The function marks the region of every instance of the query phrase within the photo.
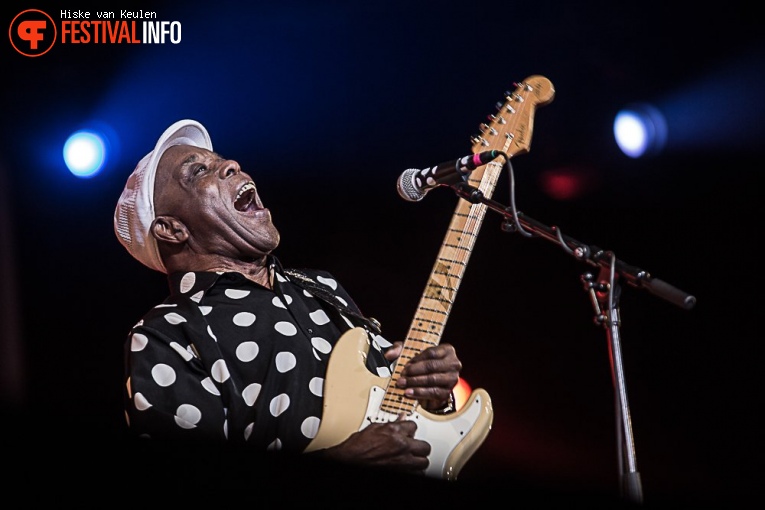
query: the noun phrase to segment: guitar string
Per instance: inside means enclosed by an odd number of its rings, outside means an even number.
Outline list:
[[[458,286],[462,278],[470,255],[477,239],[478,231],[482,224],[487,208],[484,204],[471,204],[468,209],[466,222],[462,229],[463,234],[458,236],[456,247],[455,259],[459,262],[459,274],[456,279]],[[490,162],[480,177],[480,182],[478,187],[485,196],[489,197],[493,194],[503,166],[496,162]],[[389,391],[385,394],[380,409],[388,405],[398,417],[401,413],[411,414],[416,404],[416,399],[404,399],[402,389],[398,394],[399,398],[391,402],[388,397]],[[444,326],[443,321],[439,321],[435,316],[436,310],[426,310],[419,306],[418,315],[421,310],[424,316],[422,320],[431,323],[440,324],[439,331],[433,332],[438,338],[442,334]],[[445,313],[448,317],[458,289],[455,285],[452,289],[451,298],[448,302],[447,309]],[[510,142],[510,137],[505,142],[502,152],[506,163],[509,159],[505,152]],[[424,340],[417,340],[434,345],[435,343]],[[400,375],[403,365],[399,368],[396,375]],[[467,180],[478,180],[471,175]],[[489,178],[486,180],[486,172],[489,172]],[[464,232],[472,232],[465,236]],[[448,277],[453,276],[447,272]]]
[[[450,258],[457,263],[456,267],[459,274],[452,274],[448,271],[446,276],[453,277],[455,282],[461,282],[470,254],[477,238],[478,231],[486,212],[486,208],[480,204],[471,204],[466,214],[467,218],[461,230],[463,234],[459,235],[457,240],[454,257]],[[396,415],[403,413],[410,413],[417,401],[401,399],[395,401],[389,406],[394,410]],[[440,324],[439,331],[424,332],[439,337],[443,330],[443,321],[436,317],[437,310],[423,310],[423,321]],[[484,188],[485,195],[491,195],[498,177],[491,175]],[[457,290],[457,286],[451,286],[451,299],[447,299],[447,310],[443,312],[447,315],[451,309]],[[424,340],[417,340],[428,344],[435,345],[432,341]],[[492,171],[499,171],[492,167]]]

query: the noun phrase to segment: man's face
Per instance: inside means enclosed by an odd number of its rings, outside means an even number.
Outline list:
[[[199,254],[210,254],[240,260],[249,260],[272,252],[279,244],[280,236],[272,221],[270,211],[263,206],[251,177],[242,172],[237,162],[223,159],[220,155],[202,148],[180,145],[167,149],[160,160],[155,181],[155,214],[175,217],[184,223],[189,231],[189,247]]]

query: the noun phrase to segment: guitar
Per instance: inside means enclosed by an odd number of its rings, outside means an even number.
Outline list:
[[[358,327],[347,331],[336,343],[329,361],[324,386],[324,405],[322,419],[316,435],[305,451],[328,448],[345,440],[348,436],[372,423],[396,421],[402,413],[418,424],[415,436],[432,444],[426,476],[454,481],[465,464],[486,439],[493,421],[493,408],[489,394],[482,388],[473,390],[465,404],[454,413],[440,415],[431,413],[421,408],[417,401],[404,395],[404,390],[395,386],[407,361],[426,348],[439,343],[479,230],[487,209],[486,205],[459,200],[404,343],[402,353],[391,377],[378,377],[366,368],[365,361],[369,346],[367,331]],[[551,102],[555,93],[551,83],[546,77],[535,75],[518,84],[514,92],[508,92],[497,114],[489,117],[489,122],[481,125],[481,135],[473,137],[473,153],[498,149],[510,157],[528,152],[533,128],[533,114],[536,107]],[[468,184],[479,189],[487,197],[491,197],[504,164],[495,160],[471,172],[468,177]]]

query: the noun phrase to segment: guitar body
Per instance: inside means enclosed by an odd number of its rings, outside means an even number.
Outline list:
[[[366,368],[365,361],[369,346],[367,331],[361,328],[355,328],[345,333],[338,341],[333,350],[325,380],[323,418],[318,431],[307,451],[329,447],[340,443],[353,433],[372,423],[395,421],[399,415],[379,410],[390,378],[375,376]],[[425,440],[431,444],[430,463],[424,474],[437,478],[455,479],[464,465],[483,442],[490,431],[493,417],[493,408],[488,393],[481,389],[475,389],[461,410],[445,415],[432,414],[418,406],[406,419],[417,421],[417,430],[414,437]]]
[[[415,437],[431,443],[430,465],[425,473],[433,477],[454,480],[466,462],[485,440],[492,425],[493,411],[489,395],[482,389],[474,390],[462,408],[451,414],[436,415],[423,410],[416,400],[406,396],[396,385],[407,360],[424,350],[439,343],[487,208],[484,204],[459,200],[409,330],[403,342],[402,352],[390,378],[376,376],[367,369],[365,362],[370,346],[366,331],[360,328],[349,330],[337,342],[330,358],[324,385],[324,405],[322,419],[316,435],[305,451],[311,451],[335,446],[371,423],[384,423],[396,420],[401,416],[418,424]],[[537,106],[549,103],[555,94],[552,85],[544,76],[530,76],[512,92],[507,92],[505,101],[490,118],[491,122],[481,125],[482,135],[473,137],[473,153],[494,149],[501,152],[503,160],[528,151],[533,127],[533,113]],[[485,197],[490,199],[504,164],[493,161],[471,172],[466,180],[469,185],[478,189]]]

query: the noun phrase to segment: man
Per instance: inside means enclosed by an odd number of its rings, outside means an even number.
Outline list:
[[[392,344],[380,336],[376,321],[364,317],[344,288],[326,271],[284,269],[274,254],[281,237],[250,176],[243,172],[238,163],[214,153],[208,131],[197,121],[183,119],[168,128],[130,176],[116,208],[113,224],[118,238],[133,257],[151,269],[167,274],[171,295],[150,311],[132,329],[126,344],[126,415],[131,433],[159,440],[193,440],[247,445],[265,451],[306,452],[322,420],[324,382],[333,347],[342,334],[354,326],[366,329],[369,342],[366,369],[386,378],[401,351],[401,341]],[[413,420],[399,419],[384,423],[374,423],[350,434],[347,438],[317,453],[339,462],[421,471],[427,467],[431,445],[414,437],[417,425]],[[452,390],[458,381],[461,364],[452,345],[443,343],[425,350],[408,361],[397,384],[431,414],[454,411]]]

